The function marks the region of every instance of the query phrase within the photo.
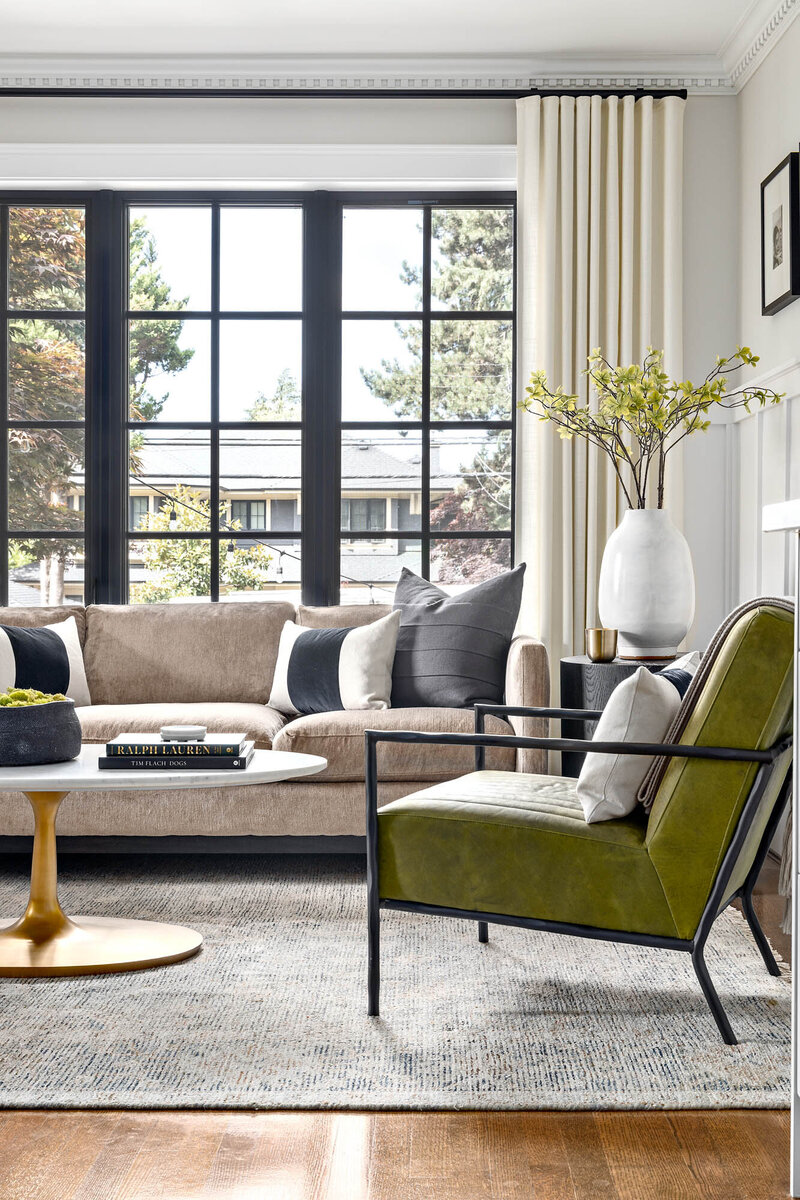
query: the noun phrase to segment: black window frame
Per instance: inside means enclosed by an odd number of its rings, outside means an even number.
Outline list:
[[[342,531],[340,519],[342,434],[346,429],[407,428],[421,431],[423,446],[421,529],[381,530],[381,537],[422,545],[422,574],[430,576],[430,540],[508,539],[514,565],[516,451],[515,423],[517,278],[516,194],[509,191],[380,191],[167,189],[83,190],[25,189],[0,190],[0,240],[7,246],[7,207],[16,204],[78,206],[86,210],[86,377],[85,548],[84,603],[128,603],[128,545],[142,537],[128,527],[128,472],[127,319],[142,314],[127,311],[128,208],[149,205],[212,206],[212,310],[219,321],[219,212],[223,206],[301,206],[303,211],[303,299],[301,311],[234,314],[249,319],[302,319],[302,414],[298,422],[219,422],[218,395],[211,398],[215,430],[294,429],[301,431],[301,530],[256,532],[256,539],[294,556],[300,541],[303,604],[327,605],[340,603],[340,549],[342,537],[374,538],[374,531]],[[344,208],[412,206],[423,214],[426,285],[422,310],[412,315],[429,329],[431,319],[480,319],[482,315],[430,308],[431,214],[433,207],[503,207],[512,209],[514,233],[513,307],[502,315],[512,323],[512,410],[508,421],[430,421],[428,379],[424,382],[422,421],[342,422],[341,405],[342,273],[342,231]],[[430,435],[437,430],[456,431],[466,428],[508,429],[511,439],[511,495],[510,532],[430,530]],[[16,535],[8,529],[7,341],[0,337],[0,522],[0,606],[8,603],[8,542]],[[223,527],[193,533],[147,533],[148,537],[195,537],[212,541],[212,601],[219,600],[219,556],[231,534]],[[217,512],[219,499],[219,440],[211,439],[211,512]],[[7,274],[0,264],[0,331],[6,334]],[[158,428],[193,429],[196,423],[158,421]],[[363,315],[394,318],[394,312]]]

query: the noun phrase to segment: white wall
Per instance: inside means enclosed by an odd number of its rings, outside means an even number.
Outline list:
[[[738,96],[740,139],[739,202],[740,206],[739,299],[738,341],[752,347],[761,357],[757,371],[766,384],[787,393],[787,400],[780,406],[736,422],[738,528],[732,537],[738,600],[761,594],[784,594],[790,590],[791,570],[789,536],[760,533],[760,512],[762,504],[800,496],[800,300],[771,317],[761,315],[760,183],[789,152],[798,150],[800,139],[800,22],[794,22]]]

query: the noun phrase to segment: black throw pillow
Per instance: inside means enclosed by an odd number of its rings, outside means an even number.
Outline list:
[[[485,581],[457,595],[449,595],[404,567],[395,590],[394,609],[401,612],[401,626],[399,631],[392,678],[392,707],[443,707],[466,708],[479,701],[498,703],[503,702],[506,660],[520,609],[525,563],[515,569]]]

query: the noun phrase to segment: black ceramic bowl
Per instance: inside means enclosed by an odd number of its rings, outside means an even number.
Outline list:
[[[79,756],[81,749],[81,728],[72,699],[15,707],[0,706],[0,766],[28,766],[69,761]]]

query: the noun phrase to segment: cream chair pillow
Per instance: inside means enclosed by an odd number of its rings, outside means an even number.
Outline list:
[[[700,662],[700,654],[695,652],[671,663],[663,671],[653,673],[643,666],[620,683],[610,697],[595,730],[592,741],[662,742],[677,712],[689,683]],[[638,802],[637,793],[653,760],[651,756],[588,753],[579,777],[577,791],[587,823],[624,817],[634,811]]]

